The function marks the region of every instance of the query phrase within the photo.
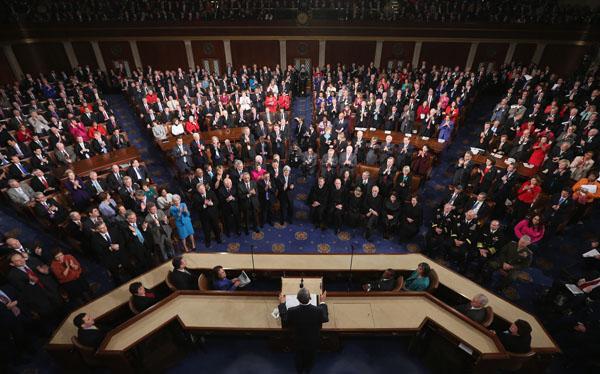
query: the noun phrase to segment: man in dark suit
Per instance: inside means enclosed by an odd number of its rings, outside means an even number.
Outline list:
[[[106,137],[100,134],[102,133],[99,132],[95,132],[94,137],[91,141],[91,146],[90,146],[93,152],[93,154],[104,154],[108,153],[112,151],[112,147]]]
[[[48,267],[38,261],[31,258],[28,260],[20,253],[15,252],[9,257],[10,265],[7,275],[7,279],[11,285],[15,288],[21,297],[23,304],[43,318],[55,318],[62,308],[62,301],[56,284],[50,276]]]
[[[472,320],[476,322],[481,323],[485,320],[486,316],[486,310],[485,308],[488,303],[488,298],[483,294],[476,294],[469,303],[456,306],[456,310],[468,317]]]
[[[130,166],[127,171],[127,175],[131,177],[134,183],[141,185],[143,181],[145,183],[149,182],[149,176],[147,170],[145,166],[140,165],[138,160],[133,160]]]
[[[29,147],[24,143],[20,143],[13,140],[9,140],[8,139],[6,149],[7,147],[7,153],[6,153],[9,157],[13,156],[17,156],[21,159],[30,157],[31,155],[31,151]]]
[[[204,239],[206,247],[210,247],[211,241],[211,231],[214,233],[216,241],[222,244],[219,222],[219,201],[214,191],[206,189],[206,184],[198,183],[196,190],[192,198],[194,206],[199,213],[205,238]]]
[[[183,139],[179,137],[176,141],[176,146],[172,149],[171,154],[175,161],[178,170],[182,173],[193,168],[192,157],[190,148],[187,145],[183,144]]]
[[[207,161],[205,148],[204,143],[200,138],[199,133],[193,133],[193,139],[190,143],[189,147],[191,154],[191,158],[195,167],[198,168],[203,168]]]
[[[244,172],[242,179],[238,186],[238,194],[240,201],[240,209],[244,217],[244,229],[247,236],[250,224],[252,222],[253,229],[256,233],[260,232],[257,226],[257,221],[260,204],[258,197],[258,189],[255,181],[250,180],[250,175],[248,172]]]
[[[468,200],[468,196],[463,191],[463,185],[458,185],[453,187],[450,187],[448,191],[444,197],[441,202],[442,208],[446,204],[451,204],[456,211],[461,212]]]
[[[553,235],[562,231],[563,231],[570,218],[574,208],[574,202],[571,198],[571,192],[569,188],[565,186],[560,193],[553,195],[549,202],[545,218],[549,225],[548,236]]]
[[[154,257],[150,250],[149,246],[151,241],[150,234],[147,223],[140,221],[138,224],[137,216],[135,212],[128,210],[125,215],[126,221],[121,226],[122,233],[127,251],[135,263],[136,269],[135,273],[142,273],[150,269],[154,264]]]
[[[74,150],[79,160],[83,160],[91,158],[95,153],[91,146],[85,142],[84,142],[82,137],[77,137],[76,142],[74,146]]]
[[[73,321],[74,325],[78,328],[77,337],[79,343],[87,347],[94,348],[92,349],[97,350],[104,339],[107,333],[105,330],[98,328],[95,324],[94,318],[90,315],[85,313],[81,313],[74,317]]]
[[[22,163],[18,157],[15,155],[10,158],[11,163],[8,169],[7,175],[9,179],[15,179],[21,181],[31,176],[31,173],[29,167]]]
[[[320,297],[320,304],[316,306],[310,304],[311,297],[309,289],[301,288],[296,296],[300,304],[287,310],[286,303],[286,298],[284,294],[280,294],[278,309],[282,324],[282,327],[289,327],[292,331],[294,343],[294,348],[296,352],[295,363],[297,373],[309,373],[314,365],[315,358],[320,344],[320,332],[323,323],[328,322],[328,309],[325,303],[326,296],[326,292],[323,292]]]
[[[36,202],[34,206],[34,211],[37,217],[48,220],[51,224],[59,225],[67,219],[67,212],[65,208],[60,205],[57,201],[52,198],[48,198],[41,192],[36,192],[34,196]]]
[[[97,221],[94,227],[95,232],[91,235],[91,248],[94,254],[99,260],[102,265],[109,270],[111,274],[118,284],[122,283],[128,279],[128,271],[129,267],[124,240],[119,230],[115,227],[109,228],[103,221]]]
[[[124,148],[129,147],[129,143],[123,134],[121,134],[119,129],[114,129],[114,130],[110,139],[110,144],[113,149],[116,150]]]
[[[471,199],[465,204],[464,209],[466,211],[473,210],[476,214],[478,220],[485,218],[488,214],[490,210],[489,206],[486,201],[488,195],[484,192],[480,192],[475,199]]]
[[[131,297],[131,301],[134,307],[137,312],[141,312],[149,308],[158,302],[159,300],[154,293],[149,291],[145,288],[141,282],[135,282],[130,284],[129,290],[132,295]]]
[[[112,191],[118,191],[122,186],[123,188],[123,178],[125,177],[125,173],[121,172],[119,166],[115,164],[116,165],[112,165],[111,169],[111,173],[107,175],[106,180],[107,187]]]
[[[235,231],[239,237],[240,233],[240,215],[237,195],[237,191],[235,189],[231,178],[227,177],[223,181],[222,185],[217,192],[219,197],[224,226],[225,235],[229,237],[231,231]]]
[[[286,220],[291,224],[293,223],[293,202],[291,194],[294,188],[294,184],[291,175],[291,168],[287,165],[283,168],[283,172],[279,176],[275,182],[278,190],[278,196],[280,203],[280,224],[283,225]]]
[[[60,186],[58,181],[53,175],[49,173],[45,174],[40,169],[36,169],[33,171],[33,175],[34,175],[30,181],[30,185],[33,190],[37,192],[42,192],[46,195],[52,194],[58,190]]]
[[[87,190],[91,195],[95,197],[99,195],[100,193],[108,191],[108,188],[104,180],[99,179],[97,173],[93,170],[89,175],[89,179],[85,182],[85,186]]]
[[[174,287],[178,290],[198,290],[198,277],[194,275],[186,268],[186,264],[185,260],[181,257],[175,257],[172,261],[173,268],[174,268],[170,275],[170,280]]]
[[[528,353],[531,349],[531,334],[532,328],[528,322],[519,319],[510,325],[509,329],[505,331],[496,334],[506,350],[515,353]]]

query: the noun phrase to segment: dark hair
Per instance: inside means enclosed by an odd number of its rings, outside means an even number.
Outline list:
[[[528,322],[520,319],[519,319],[515,321],[515,325],[517,326],[519,336],[530,336],[531,332],[532,332],[532,328]]]
[[[542,215],[538,213],[534,213],[528,218],[527,225],[529,228],[535,227],[539,228],[544,226]],[[535,216],[539,217],[539,222],[537,226],[535,224],[534,226],[533,220]]]
[[[213,268],[211,272],[211,277],[213,282],[217,281],[219,279],[218,274],[221,269],[223,269],[223,266],[219,265],[218,265],[214,267]]]
[[[182,261],[182,257],[180,256],[176,257],[175,256],[172,260],[172,264],[174,268],[175,269],[179,269],[179,268],[181,265]]]
[[[142,285],[142,283],[140,282],[134,282],[129,285],[129,290],[132,295],[136,295],[138,291],[138,290]]]
[[[79,328],[83,325],[84,321],[85,320],[83,320],[86,314],[87,313],[80,313],[74,317],[73,322],[74,325]]]
[[[431,270],[431,269],[428,263],[424,262],[423,262],[418,265],[419,266],[421,266],[423,270],[423,275],[428,277]]]
[[[61,248],[57,247],[53,249],[52,252],[53,257],[60,253],[64,253],[64,252]]]
[[[303,304],[307,304],[310,302],[311,298],[311,296],[307,288],[302,288],[298,291],[297,296],[297,298],[300,303]]]

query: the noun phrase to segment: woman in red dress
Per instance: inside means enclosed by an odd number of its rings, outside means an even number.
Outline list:
[[[33,135],[30,129],[26,128],[25,125],[20,125],[17,130],[15,135],[18,142],[22,143],[24,142],[28,142],[32,141],[32,137]]]
[[[546,136],[542,136],[533,146],[533,152],[528,161],[528,163],[534,165],[535,169],[538,169],[543,162],[547,153],[551,147],[551,144]]]
[[[185,124],[185,129],[188,134],[190,134],[201,131],[199,125],[194,116],[189,116],[188,122],[187,120]]]
[[[267,110],[271,113],[275,113],[277,110],[277,99],[273,94],[269,94],[265,100],[265,106]]]
[[[90,126],[87,133],[89,138],[91,139],[94,138],[94,133],[96,132],[100,132],[102,136],[107,136],[107,132],[106,128],[102,125],[97,123],[98,122],[94,122],[93,121],[92,126]]]

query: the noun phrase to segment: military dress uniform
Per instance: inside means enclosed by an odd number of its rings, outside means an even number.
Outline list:
[[[427,254],[431,257],[435,257],[446,253],[450,243],[451,230],[454,225],[454,223],[457,219],[455,214],[451,212],[444,214],[443,208],[439,208],[434,215],[430,229],[426,236],[426,246]],[[436,231],[437,227],[442,230],[439,234]]]
[[[460,219],[455,220],[454,224],[451,229],[450,238],[450,246],[449,257],[453,260],[458,262],[459,268],[462,272],[465,270],[467,259],[474,246],[477,235],[478,226],[478,222],[475,217],[468,222],[464,214]],[[456,244],[458,240],[460,244]]]
[[[478,278],[480,277],[482,268],[487,261],[493,258],[498,250],[503,247],[506,242],[506,238],[504,232],[501,228],[493,231],[488,227],[480,229],[477,236],[475,248],[471,250],[467,258],[468,264],[467,272],[473,273]],[[487,258],[481,254],[481,250],[484,250],[487,254]]]

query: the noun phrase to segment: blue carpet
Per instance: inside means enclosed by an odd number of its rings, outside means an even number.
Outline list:
[[[293,353],[286,353],[270,350],[266,338],[239,338],[231,339],[216,337],[208,337],[206,352],[200,352],[192,353],[180,363],[170,369],[168,373],[212,372],[217,371],[228,374],[281,374],[294,372],[293,359]],[[323,352],[318,355],[313,373],[341,373],[356,374],[388,373],[393,367],[393,372],[418,373],[427,373],[427,370],[406,352],[406,345],[397,338],[377,337],[379,338],[352,338],[344,339],[342,349],[337,352]]]

